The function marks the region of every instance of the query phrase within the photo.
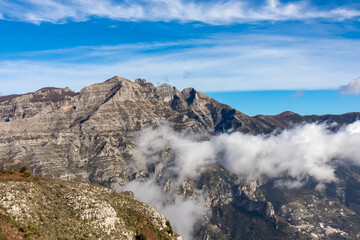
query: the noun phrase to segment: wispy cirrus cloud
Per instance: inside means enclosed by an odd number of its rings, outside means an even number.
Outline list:
[[[360,15],[360,11],[351,7],[341,5],[330,9],[323,10],[315,5],[308,1],[300,1],[283,3],[278,0],[266,0],[259,4],[255,4],[248,0],[201,1],[179,0],[154,0],[144,1],[140,0],[128,1],[121,1],[105,0],[101,1],[93,0],[66,0],[62,1],[58,0],[18,0],[14,1],[6,0],[0,0],[0,11],[6,20],[14,20],[35,23],[47,22],[56,23],[63,23],[69,21],[86,21],[93,17],[124,21],[161,21],[200,22],[215,25],[264,21],[306,20],[311,19],[327,19],[335,21],[340,21],[347,19],[358,18]]]
[[[341,40],[308,39],[292,37],[248,35],[229,34],[224,36],[215,35],[211,38],[158,43],[131,44],[110,46],[87,46],[64,49],[18,53],[11,55],[11,59],[0,60],[0,67],[1,91],[5,94],[35,90],[45,86],[69,87],[77,91],[83,86],[104,80],[115,75],[119,75],[130,79],[145,78],[154,83],[160,83],[167,81],[180,89],[191,86],[203,91],[298,89],[336,89],[343,84],[342,79],[351,79],[358,74],[357,67],[360,62],[357,55],[360,45],[356,40]]]
[[[341,94],[345,95],[350,94],[356,95],[360,94],[360,78],[352,80],[349,84],[348,84],[341,86],[339,90]]]

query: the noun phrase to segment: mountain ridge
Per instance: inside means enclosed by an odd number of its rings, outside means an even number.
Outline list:
[[[193,235],[195,239],[268,239],[271,235],[274,239],[305,238],[314,234],[324,239],[341,239],[340,233],[345,231],[348,235],[342,239],[355,239],[358,233],[356,229],[347,227],[349,222],[357,227],[357,215],[353,215],[360,205],[358,201],[359,192],[350,190],[358,187],[360,176],[349,167],[339,173],[339,181],[329,186],[329,193],[318,192],[314,189],[316,185],[309,180],[309,186],[298,193],[290,190],[275,191],[284,199],[280,199],[272,194],[276,186],[276,181],[263,177],[248,181],[215,164],[204,167],[204,171],[194,178],[186,178],[175,187],[177,175],[171,176],[169,171],[164,167],[173,164],[174,158],[172,150],[166,147],[157,155],[159,162],[146,164],[145,169],[140,168],[135,156],[137,153],[136,138],[142,130],[157,127],[160,122],[167,121],[175,131],[190,135],[199,134],[204,140],[225,133],[244,133],[248,136],[263,135],[292,128],[299,124],[308,123],[328,123],[331,130],[336,131],[345,125],[355,122],[359,118],[360,113],[350,113],[342,115],[302,116],[288,111],[274,116],[259,115],[252,118],[192,88],[187,88],[181,91],[167,84],[163,84],[157,87],[143,79],[138,79],[134,82],[116,76],[103,82],[84,87],[78,94],[68,89],[45,88],[34,93],[18,96],[0,102],[0,169],[7,170],[20,165],[28,167],[32,173],[53,178],[95,183],[111,188],[115,186],[123,186],[132,181],[156,180],[163,192],[181,196],[185,199],[198,200],[203,197],[197,194],[205,191],[204,204],[212,210],[212,215],[203,217],[200,224],[195,224]],[[330,206],[331,204],[337,207],[331,215],[307,206]],[[306,211],[309,215],[317,213],[323,224],[319,226],[301,211]],[[336,216],[337,222],[333,223],[332,216]],[[250,233],[252,237],[247,238],[245,233]],[[296,215],[288,209],[296,210]]]
[[[291,111],[287,111],[274,115],[264,115],[260,114],[252,117],[242,113],[236,109],[217,101],[193,88],[184,88],[181,92],[171,85],[163,84],[157,87],[143,79],[136,79],[135,82],[116,76],[102,83],[98,83],[85,87],[79,92],[74,92],[68,88],[64,88],[44,87],[35,92],[23,94],[4,96],[0,97],[0,103],[14,100],[28,96],[32,97],[31,101],[51,101],[55,102],[68,96],[73,97],[81,94],[85,95],[92,88],[101,88],[105,85],[113,85],[114,89],[106,89],[111,92],[99,91],[99,95],[104,94],[108,98],[104,103],[116,94],[122,87],[122,82],[127,83],[125,88],[134,88],[135,84],[139,85],[148,93],[154,93],[154,97],[165,102],[171,102],[171,109],[195,118],[200,119],[203,125],[208,129],[212,128],[216,131],[224,131],[229,130],[254,133],[253,128],[259,128],[259,132],[270,132],[278,128],[284,129],[303,122],[311,123],[314,122],[339,122],[348,124],[360,118],[360,113],[355,112],[338,115],[331,114],[323,115],[300,115]],[[243,123],[247,123],[246,125],[242,127]],[[203,116],[199,118],[199,113]],[[222,121],[224,117],[227,121]],[[139,87],[135,90],[139,91]],[[41,93],[44,96],[40,97]]]
[[[346,124],[352,123],[360,117],[360,113],[350,113],[342,115],[304,116],[290,112],[272,116],[258,115],[254,117],[247,116],[239,111],[217,101],[193,88],[187,88],[180,92],[176,88],[166,84],[156,87],[142,79],[138,79],[134,82],[116,76],[102,83],[98,83],[85,87],[78,93],[74,93],[70,89],[44,88],[36,92],[18,96],[0,103],[0,143],[2,147],[0,151],[0,159],[4,169],[8,165],[20,163],[29,167],[37,174],[48,172],[53,176],[90,181],[109,183],[115,179],[111,176],[127,175],[123,168],[132,162],[131,157],[134,147],[131,139],[142,129],[153,126],[164,120],[171,122],[175,129],[202,133],[209,136],[225,132],[240,132],[254,134],[267,134],[280,129],[288,129],[295,125],[303,123],[318,123],[327,122],[335,130]],[[95,170],[91,163],[97,164],[98,160],[109,166],[101,170]],[[48,156],[60,160],[54,165],[47,160]],[[104,170],[115,164],[117,166],[110,171],[110,176]]]

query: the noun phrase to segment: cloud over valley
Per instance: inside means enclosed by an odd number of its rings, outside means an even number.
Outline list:
[[[360,142],[360,122],[355,122],[335,132],[330,131],[325,124],[309,124],[301,125],[289,130],[285,130],[278,134],[264,135],[251,135],[238,132],[213,136],[206,140],[200,140],[203,136],[189,135],[176,132],[166,125],[161,125],[155,129],[145,129],[141,134],[137,142],[139,149],[137,157],[140,162],[157,164],[162,167],[167,167],[167,171],[175,172],[182,179],[196,176],[206,164],[217,164],[242,177],[250,179],[264,175],[270,177],[278,177],[284,174],[301,181],[308,177],[312,177],[319,182],[329,182],[337,180],[334,174],[335,165],[333,163],[336,159],[360,165],[360,151],[357,147]],[[164,148],[167,152],[164,158]]]
[[[133,191],[137,199],[153,206],[173,223],[174,228],[186,239],[191,239],[194,224],[204,216],[211,214],[210,208],[205,207],[203,197],[206,192],[197,191],[196,198],[186,199],[175,194],[186,179],[194,179],[207,169],[206,166],[214,164],[220,166],[237,175],[239,179],[252,180],[263,176],[278,179],[277,186],[289,188],[298,188],[303,186],[310,178],[317,182],[317,190],[322,190],[326,184],[337,180],[335,170],[339,165],[346,164],[360,165],[360,120],[334,132],[329,130],[329,126],[325,124],[303,124],[288,130],[267,135],[251,135],[238,132],[222,134],[212,136],[201,134],[187,133],[174,131],[168,123],[161,123],[155,128],[148,128],[141,131],[136,138],[137,149],[134,156],[138,165],[145,171],[152,165],[153,173],[148,177],[142,177],[126,184],[122,189]]]

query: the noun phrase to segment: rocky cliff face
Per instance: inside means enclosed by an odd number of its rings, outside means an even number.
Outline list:
[[[195,227],[194,236],[198,239],[268,239],[272,235],[273,239],[306,238],[332,238],[356,239],[360,228],[358,215],[359,211],[358,192],[350,190],[359,187],[359,173],[347,168],[339,175],[344,182],[335,184],[329,193],[321,194],[309,188],[300,196],[289,190],[276,191],[270,179],[263,178],[247,181],[216,165],[211,165],[197,177],[184,179],[177,187],[170,187],[172,182],[176,182],[177,176],[173,176],[164,168],[159,168],[153,164],[147,166],[146,171],[140,168],[134,157],[136,147],[134,138],[140,130],[166,120],[178,131],[199,134],[205,139],[219,133],[238,131],[251,134],[269,133],[277,129],[285,129],[302,122],[330,122],[334,131],[343,125],[351,123],[360,117],[359,112],[338,116],[302,116],[289,112],[274,116],[260,116],[250,117],[228,106],[223,104],[192,88],[185,89],[181,92],[169,85],[164,84],[156,87],[140,78],[134,82],[118,77],[114,77],[104,82],[83,88],[80,93],[75,93],[68,89],[45,88],[30,94],[0,97],[0,168],[5,170],[25,165],[29,167],[33,173],[54,178],[76,180],[87,182],[95,182],[108,187],[124,184],[135,179],[155,178],[164,191],[171,191],[189,199],[199,199],[198,191],[204,192],[204,204],[211,209],[212,215],[207,216]],[[330,209],[334,205],[338,210],[330,215],[347,220],[334,223],[324,211],[314,211],[321,208],[317,205]],[[163,158],[172,159],[170,149],[165,149],[160,153]],[[314,214],[318,215],[322,225],[309,220]],[[305,195],[314,197],[305,203]]]
[[[234,131],[239,130],[244,132],[269,131],[273,129],[260,121],[251,118],[193,89],[186,89],[180,92],[170,85],[162,85],[156,88],[152,84],[139,80],[135,83],[119,77],[115,77],[100,84],[96,84],[86,87],[79,93],[74,93],[67,89],[44,88],[34,93],[8,98],[4,97],[0,104],[0,145],[0,157],[3,168],[16,164],[28,165],[34,173],[66,179],[80,179],[104,184],[114,181],[126,181],[130,165],[133,146],[131,139],[135,132],[152,125],[164,120],[171,121],[176,129],[185,129],[197,132],[226,131]]]

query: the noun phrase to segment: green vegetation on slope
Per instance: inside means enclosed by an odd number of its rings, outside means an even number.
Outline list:
[[[22,173],[6,172],[0,172],[0,239],[117,239],[135,239],[137,235],[148,240],[177,239],[178,235],[169,230],[170,224],[159,214],[149,206],[121,193],[96,185],[41,178],[32,175],[28,176],[24,170]]]

